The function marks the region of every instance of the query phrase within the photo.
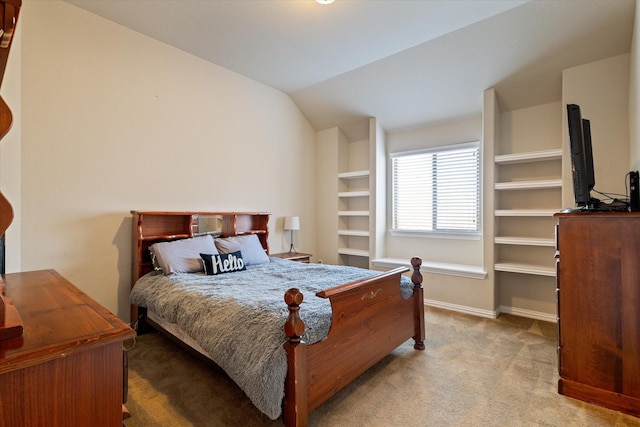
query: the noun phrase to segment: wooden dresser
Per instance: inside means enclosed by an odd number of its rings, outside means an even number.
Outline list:
[[[123,392],[126,380],[123,359],[123,341],[136,336],[132,329],[53,270],[36,271],[5,275],[7,297],[11,298],[22,320],[24,331],[22,337],[0,341],[0,427],[25,426],[70,427],[75,426],[122,426]]]
[[[558,354],[560,380],[558,386],[559,393],[636,416],[640,416],[640,212],[628,213],[584,213],[558,214],[557,239],[558,261],[557,276],[559,345]]]

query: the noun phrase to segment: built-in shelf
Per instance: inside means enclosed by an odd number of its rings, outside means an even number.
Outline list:
[[[497,217],[552,217],[555,213],[559,212],[559,209],[512,209],[514,210],[506,209],[497,210],[493,213]]]
[[[495,164],[512,164],[544,161],[557,160],[561,160],[562,156],[562,149],[552,149],[550,150],[545,150],[533,152],[507,154],[495,156]]]
[[[370,170],[360,170],[362,171],[357,171],[343,172],[338,174],[338,178],[343,179],[356,179],[369,177],[370,172],[368,171]]]
[[[342,230],[338,230],[338,235],[349,236],[355,236],[366,237],[370,236],[370,235],[369,231],[365,230],[356,230],[340,229]]]
[[[371,212],[367,211],[338,211],[338,216],[369,216]]]
[[[371,163],[371,154],[375,152],[377,137],[375,133],[363,139],[351,141],[346,138],[338,138],[338,165],[337,182],[338,186],[337,197],[338,206],[337,215],[337,263],[341,264],[366,268],[370,267],[370,254],[372,250],[376,215],[372,210],[375,205],[375,196],[376,162]]]
[[[494,182],[494,188],[496,192],[505,191],[523,193],[498,198],[500,209],[495,209],[494,214],[499,223],[503,222],[502,218],[535,218],[550,219],[561,209],[546,209],[542,208],[526,209],[519,209],[515,208],[519,204],[530,204],[528,200],[535,200],[535,205],[548,205],[551,201],[539,194],[527,193],[531,190],[552,190],[558,193],[562,188],[562,177],[555,174],[547,177],[548,169],[544,168],[539,169],[535,166],[526,166],[520,180],[516,179],[500,182]],[[527,261],[512,262],[507,259],[494,263],[495,272],[505,272],[539,276],[556,277],[556,268],[551,262],[552,256],[548,266],[541,252],[529,250],[525,247],[537,247],[544,251],[553,249],[556,244],[553,234],[553,225],[550,223],[549,234],[536,236],[508,235],[494,236],[494,244],[502,247],[498,252],[502,251],[505,256],[526,259]],[[505,176],[511,176],[509,172],[515,170],[509,165],[514,165],[531,163],[554,162],[555,167],[559,167],[562,157],[562,148],[527,152],[503,154],[494,156],[494,164],[502,170],[506,171]],[[515,209],[508,209],[513,205]],[[505,248],[506,244],[512,247]]]
[[[370,193],[368,192],[370,191],[348,191],[344,192],[340,192],[338,193],[338,197],[344,198],[355,197],[368,197]]]
[[[364,257],[369,257],[369,252],[365,250],[361,250],[349,248],[338,248],[338,253],[342,255],[348,255]]]
[[[521,190],[532,189],[555,188],[562,188],[562,179],[552,179],[550,180],[520,181],[512,182],[507,182],[495,183],[495,190]]]
[[[538,265],[532,265],[519,263],[499,262],[494,265],[494,269],[497,271],[528,274],[533,275],[556,277],[556,268]]]
[[[495,237],[494,241],[497,244],[520,245],[525,246],[534,246],[555,247],[555,238],[544,238],[522,237]]]

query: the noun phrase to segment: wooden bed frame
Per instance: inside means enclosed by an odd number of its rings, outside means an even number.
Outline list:
[[[289,316],[283,323],[288,340],[284,345],[288,365],[283,406],[283,418],[286,426],[306,426],[309,413],[407,340],[413,337],[415,349],[423,350],[425,336],[423,291],[420,270],[421,260],[415,256],[411,261],[413,272],[411,278],[414,285],[412,298],[405,300],[400,292],[400,276],[410,270],[403,267],[318,292],[315,296],[329,299],[332,307],[331,327],[325,339],[309,346],[303,342],[304,323],[299,312],[304,297],[298,289],[289,289],[284,296],[284,301],[289,307]],[[211,233],[225,237],[247,234],[257,234],[268,255],[268,222],[270,214],[257,212],[133,212],[133,260],[132,287],[138,278],[152,270],[148,248],[152,243],[190,237],[203,233]],[[144,311],[132,306],[132,321],[145,322]],[[157,330],[158,324],[150,322]],[[220,225],[210,228],[211,223]]]

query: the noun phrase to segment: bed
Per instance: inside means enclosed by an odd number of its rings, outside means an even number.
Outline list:
[[[410,268],[402,267],[384,273],[351,267],[299,263],[268,256],[269,214],[261,212],[133,212],[132,321],[137,319],[139,332],[145,324],[169,335],[214,361],[245,391],[256,407],[272,419],[282,417],[286,426],[305,426],[310,412],[408,339],[414,338],[414,349],[423,350],[425,337],[423,292],[419,258],[410,259],[413,270],[410,281],[406,275]],[[190,250],[201,253],[202,272],[193,264],[176,268],[172,275],[168,273],[166,249],[171,245],[174,249],[186,245],[197,245]],[[217,255],[207,254],[218,249]]]

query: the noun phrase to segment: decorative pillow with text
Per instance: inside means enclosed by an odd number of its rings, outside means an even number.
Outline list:
[[[215,275],[239,271],[246,270],[246,267],[240,251],[222,254],[207,254],[201,253],[200,255],[204,264],[204,270],[206,275]]]

